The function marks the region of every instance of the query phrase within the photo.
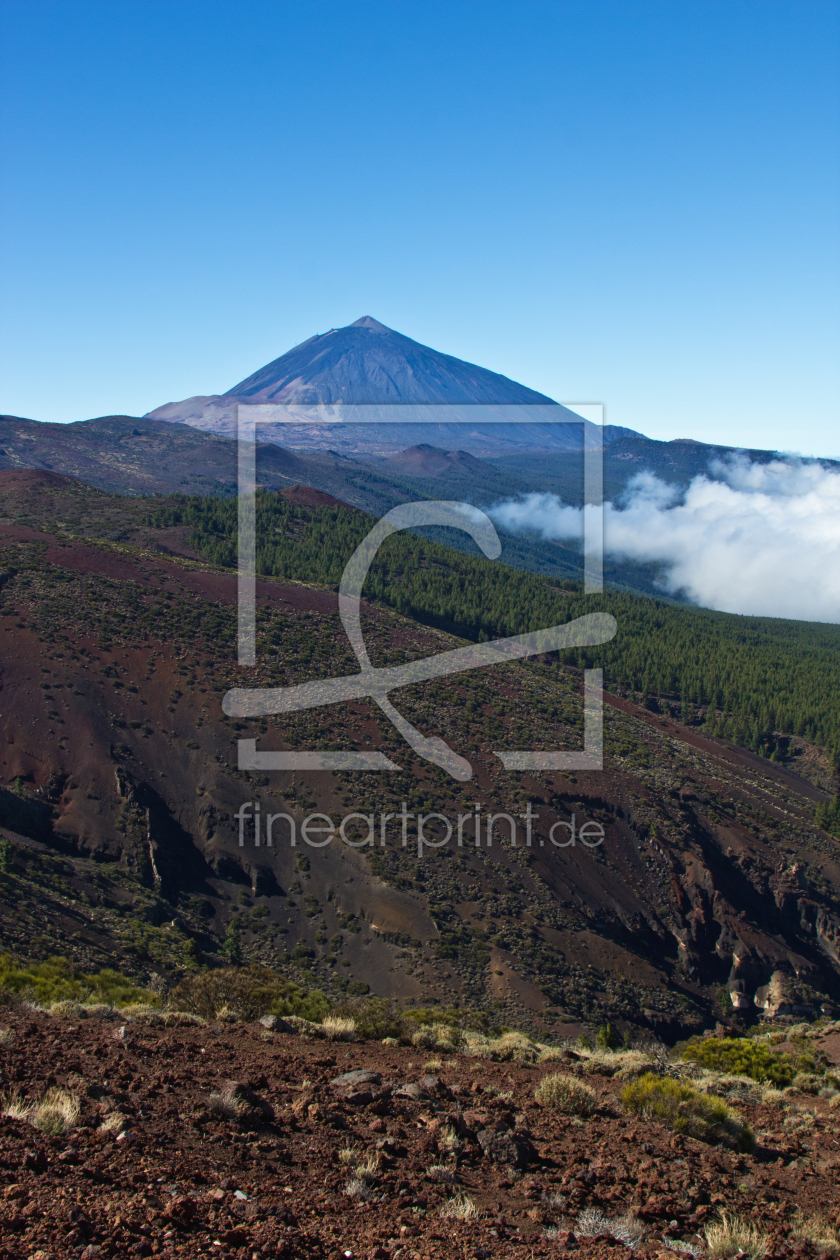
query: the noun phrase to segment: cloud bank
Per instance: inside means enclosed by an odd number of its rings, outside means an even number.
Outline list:
[[[776,460],[762,465],[737,456],[710,466],[712,476],[696,476],[685,493],[646,472],[633,478],[618,502],[605,504],[605,549],[610,557],[665,564],[663,591],[683,594],[700,605],[728,612],[840,623],[840,471],[796,460]],[[550,540],[579,539],[582,534],[582,510],[564,504],[556,495],[535,493],[496,505],[489,513],[501,527],[512,532],[533,531]]]

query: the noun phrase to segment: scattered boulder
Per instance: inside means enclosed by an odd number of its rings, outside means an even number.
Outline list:
[[[514,1168],[524,1168],[536,1158],[536,1151],[530,1139],[526,1134],[502,1128],[485,1129],[478,1132],[477,1139],[486,1157],[495,1163],[506,1164]]]
[[[399,1087],[395,1092],[395,1096],[408,1098],[414,1101],[423,1101],[428,1100],[431,1096],[429,1092],[420,1085],[415,1083],[408,1083]]]
[[[356,1069],[341,1074],[330,1083],[336,1086],[343,1086],[356,1088],[366,1085],[380,1085],[382,1077],[380,1073],[372,1070]]]
[[[295,1030],[291,1023],[281,1017],[271,1014],[267,1014],[260,1018],[259,1023],[270,1032],[286,1034],[292,1034]]]

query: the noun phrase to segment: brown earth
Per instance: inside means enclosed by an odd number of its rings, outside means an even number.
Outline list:
[[[320,1042],[266,1031],[260,1024],[164,1028],[93,1019],[69,1020],[33,1013],[3,1012],[3,1088],[33,1102],[57,1085],[81,1097],[79,1126],[50,1138],[25,1120],[0,1118],[0,1260],[64,1260],[71,1257],[211,1256],[239,1260],[285,1257],[425,1260],[440,1257],[591,1257],[595,1260],[673,1258],[667,1239],[698,1245],[697,1233],[723,1210],[745,1214],[769,1235],[771,1256],[816,1256],[820,1249],[791,1237],[796,1212],[835,1221],[840,1210],[836,1114],[823,1099],[786,1099],[784,1106],[737,1105],[757,1136],[757,1148],[750,1155],[708,1146],[622,1112],[619,1082],[589,1076],[598,1098],[593,1116],[571,1118],[536,1106],[533,1090],[543,1076],[564,1065],[526,1066],[450,1054],[429,1069],[423,1062],[428,1053],[408,1047]],[[629,1213],[646,1233],[634,1251],[607,1235],[585,1237],[579,1215],[589,1207],[612,1219]],[[370,1155],[380,1160],[360,1198],[346,1194],[357,1164]],[[474,1201],[478,1214],[468,1223],[440,1216],[445,1202],[462,1195]],[[238,1119],[214,1116],[211,1094],[239,1098]],[[377,1073],[369,1082],[335,1083],[350,1070]],[[349,1164],[340,1159],[344,1148],[356,1148]],[[456,1133],[454,1149],[447,1148],[446,1130]],[[428,1175],[436,1164],[448,1181]],[[569,1232],[546,1238],[551,1227]]]

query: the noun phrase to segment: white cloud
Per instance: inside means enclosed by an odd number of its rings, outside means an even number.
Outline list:
[[[662,586],[669,593],[683,592],[696,603],[722,611],[840,623],[840,471],[817,463],[778,459],[766,464],[752,463],[744,456],[711,465],[714,479],[704,475],[694,478],[684,495],[647,472],[634,477],[619,501],[605,505],[605,548],[611,557],[664,563],[668,570]],[[547,539],[581,538],[583,513],[550,494],[531,494],[493,507],[489,514],[504,528],[512,531],[535,530]]]

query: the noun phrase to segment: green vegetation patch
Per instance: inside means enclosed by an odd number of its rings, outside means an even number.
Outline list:
[[[86,1003],[103,1003],[118,1005],[140,1002],[157,1005],[158,999],[115,970],[104,969],[94,974],[86,974],[78,970],[66,958],[52,957],[43,962],[17,963],[8,955],[1,955],[0,960],[0,992],[18,999],[33,1001],[46,1006],[56,1002],[70,1000]]]
[[[748,1037],[734,1038],[693,1038],[683,1049],[682,1057],[684,1061],[693,1062],[706,1069],[723,1073],[746,1076],[758,1082],[768,1082],[780,1089],[792,1084],[798,1072],[821,1073],[825,1071],[824,1057],[805,1052],[796,1054],[771,1050],[768,1046]]]
[[[621,1095],[622,1104],[627,1111],[662,1124],[673,1131],[715,1145],[721,1144],[745,1151],[753,1150],[756,1141],[751,1130],[738,1113],[722,1100],[704,1095],[688,1084],[647,1073],[638,1080],[627,1085]]]
[[[277,975],[269,969],[254,965],[242,968],[231,967],[206,971],[184,978],[172,992],[169,1000],[172,1007],[212,1020],[223,1010],[244,1020],[255,1020],[268,1013],[284,1016],[295,1015],[314,1022],[320,1021],[330,1010],[330,1002],[320,990],[307,990]]]

